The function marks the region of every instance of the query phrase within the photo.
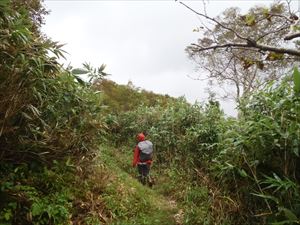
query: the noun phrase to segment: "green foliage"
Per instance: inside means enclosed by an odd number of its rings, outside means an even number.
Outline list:
[[[103,219],[108,217],[106,213],[99,214],[105,207],[100,194],[103,194],[104,188],[107,184],[109,175],[108,171],[103,171],[103,168],[90,162],[89,167],[85,166],[85,171],[78,165],[73,164],[70,159],[65,161],[55,161],[52,167],[45,167],[41,164],[23,164],[16,166],[8,164],[1,164],[0,179],[0,195],[1,199],[0,206],[0,224],[68,224],[72,223],[97,224],[91,222],[100,221],[99,224],[103,224]]]
[[[294,75],[294,88],[289,75],[279,84],[271,83],[262,90],[254,94],[241,105],[243,116],[237,123],[229,124],[228,132],[224,133],[222,140],[219,145],[220,153],[214,160],[217,163],[210,168],[218,174],[222,182],[229,185],[233,193],[238,193],[240,201],[244,202],[246,213],[249,213],[248,210],[253,210],[257,214],[263,213],[267,210],[267,219],[269,223],[274,223],[291,224],[299,219],[299,205],[300,201],[299,192],[299,142],[300,128],[299,124],[300,114],[300,104],[296,86],[295,76],[298,76],[295,68]],[[249,193],[253,193],[257,198],[255,202],[243,200],[250,198]],[[293,221],[289,215],[295,215]],[[231,184],[234,178],[234,185]]]
[[[28,164],[24,164],[14,167],[8,164],[1,164],[1,174],[0,172],[1,181],[0,185],[1,189],[0,194],[2,197],[2,201],[0,207],[0,223],[19,224],[19,223],[34,224],[66,224],[71,216],[72,196],[68,183],[72,180],[67,164],[61,165],[56,164],[52,169],[41,168],[34,173]],[[67,169],[62,170],[58,167],[65,166]],[[62,173],[64,171],[63,175],[58,173],[58,172]]]
[[[245,18],[245,22],[247,26],[254,26],[256,23],[255,15],[251,14],[247,14]]]
[[[17,203],[13,202],[9,202],[11,203],[8,203],[6,207],[2,209],[1,213],[0,214],[0,222],[1,220],[3,224],[10,224],[14,216],[14,211],[15,211],[17,207]]]
[[[212,144],[217,141],[218,137],[219,121],[222,117],[222,113],[217,106],[209,104],[205,107],[196,104],[192,105],[188,104],[184,99],[180,99],[175,102],[171,103],[166,106],[160,106],[150,107],[142,106],[133,111],[127,112],[115,118],[108,124],[114,141],[118,144],[127,143],[129,137],[131,140],[131,145],[134,146],[135,135],[143,130],[147,130],[149,134],[149,138],[154,142],[157,160],[159,164],[170,163],[174,160],[183,164],[187,162],[199,162],[205,158],[206,154],[213,154],[213,147],[204,153],[205,149]],[[112,116],[108,115],[107,119],[111,120]]]
[[[207,187],[201,187],[199,184],[195,183],[193,185],[192,181],[187,187],[186,185],[185,198],[183,204],[185,210],[184,219],[184,224],[211,224],[211,219],[210,208],[212,203],[210,198],[209,195]]]
[[[62,69],[56,60],[63,55],[62,46],[42,36],[37,32],[31,30],[37,21],[31,18],[34,8],[27,9],[8,3],[1,8],[0,19],[0,32],[2,43],[0,47],[0,75],[0,99],[2,103],[0,107],[0,141],[3,153],[0,159],[2,161],[14,160],[29,161],[33,159],[51,163],[53,159],[72,155],[79,158],[87,154],[93,155],[91,150],[94,146],[102,129],[105,125],[101,120],[101,101],[100,94],[95,92],[89,87],[80,85],[71,73]],[[97,72],[104,73],[101,69]],[[85,65],[92,70],[91,66]],[[92,77],[97,76],[93,73]],[[51,52],[53,56],[48,53]]]
[[[52,41],[39,32],[39,28],[42,23],[42,16],[46,13],[38,0],[33,0],[27,2],[17,0],[13,1],[0,1],[0,36],[1,40],[0,49],[0,140],[1,149],[0,164],[0,224],[70,224],[70,220],[79,221],[84,221],[86,217],[81,215],[80,210],[86,212],[91,220],[95,220],[100,216],[94,216],[93,209],[80,209],[89,199],[81,193],[92,189],[95,193],[97,185],[90,186],[92,178],[86,179],[87,184],[81,180],[86,175],[82,172],[81,165],[92,175],[95,175],[89,169],[93,165],[92,160],[104,133],[105,124],[102,119],[102,102],[100,94],[88,85],[82,85],[78,80],[68,69],[63,69],[56,60],[63,55],[62,45]],[[90,65],[86,65],[91,71],[92,80],[99,74],[103,75],[104,66],[95,71]],[[83,202],[77,206],[77,201]]]
[[[148,106],[165,105],[169,102],[175,101],[175,99],[166,95],[165,96],[153,93],[136,87],[129,81],[127,85],[119,85],[112,81],[107,79],[95,79],[94,82],[94,88],[102,92],[103,94],[103,104],[107,106],[106,113],[120,114],[124,112],[135,110],[141,105]]]
[[[69,209],[71,205],[69,202],[69,196],[61,195],[63,194],[58,194],[57,196],[53,195],[48,198],[44,198],[40,199],[40,198],[33,200],[32,198],[33,203],[31,207],[31,213],[33,222],[34,220],[33,224],[49,224],[49,221],[54,221],[51,223],[56,224],[65,224],[68,219],[71,215],[70,214]]]
[[[88,80],[87,84],[91,84],[96,81],[100,82],[98,81],[104,80],[102,79],[110,74],[105,73],[104,70],[106,66],[107,65],[103,64],[98,68],[96,68],[92,67],[89,63],[83,63],[83,68],[77,68],[71,69],[71,73],[72,73],[79,83],[84,84],[86,83],[77,75],[83,75],[87,76]]]
[[[295,93],[299,94],[300,92],[300,74],[296,66],[294,69],[293,77],[294,81],[294,89]]]

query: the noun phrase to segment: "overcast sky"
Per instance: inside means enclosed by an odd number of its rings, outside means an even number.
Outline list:
[[[103,63],[107,64],[106,72],[113,74],[108,78],[120,84],[126,84],[131,80],[135,86],[157,93],[166,94],[176,97],[185,96],[188,101],[192,103],[196,100],[200,102],[205,101],[208,95],[205,91],[206,82],[193,80],[189,76],[195,77],[197,74],[194,63],[188,59],[184,49],[191,43],[197,40],[199,33],[192,30],[201,25],[198,17],[179,3],[172,0],[148,1],[143,0],[129,1],[105,1],[101,0],[87,1],[77,1],[45,0],[45,6],[50,11],[42,31],[54,40],[66,44],[64,50],[68,52],[66,63],[70,63],[74,67],[79,67],[85,62],[90,62],[93,66],[98,67]],[[205,0],[205,6],[208,16],[216,16],[229,7],[236,6],[246,12],[248,8],[258,4],[269,4],[273,1],[247,1]],[[222,107],[227,115],[237,115],[232,102],[222,102]],[[202,13],[204,8],[203,1],[183,1]]]

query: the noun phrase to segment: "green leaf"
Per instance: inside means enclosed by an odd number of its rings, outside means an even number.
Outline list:
[[[86,82],[78,76],[74,75],[75,78],[79,84],[85,86],[86,84]]]
[[[4,218],[6,221],[10,220],[10,219],[12,215],[11,211],[9,210],[10,211],[6,211],[4,214]]]
[[[294,70],[293,74],[294,84],[294,90],[296,93],[300,93],[300,74],[297,67],[295,67]]]
[[[270,13],[270,12],[268,8],[264,8],[263,10],[263,14],[264,16],[268,16]]]
[[[2,8],[7,7],[10,2],[10,0],[1,0],[0,3],[0,7]]]
[[[281,207],[280,206],[279,211],[283,212],[286,218],[289,219],[290,222],[294,222],[298,220],[297,216],[290,210],[286,208]]]
[[[284,54],[280,53],[271,52],[267,55],[266,60],[273,61],[278,60],[282,60],[284,58]]]
[[[290,224],[290,221],[289,220],[285,220],[283,221],[270,223],[273,225],[281,225]]]
[[[263,198],[264,199],[268,199],[273,201],[278,204],[279,202],[278,198],[275,197],[270,195],[260,194],[251,193],[252,195]]]
[[[106,64],[102,64],[100,68],[99,67],[99,72],[103,72],[106,67]]]
[[[245,170],[243,169],[238,169],[238,172],[242,178],[243,176],[244,178],[248,176]]]
[[[246,25],[251,26],[255,25],[256,23],[255,19],[255,15],[251,14],[253,15],[246,15],[246,20],[245,18]]]
[[[89,71],[85,69],[77,68],[76,68],[71,71],[72,73],[72,74],[76,75],[80,75],[89,73]]]
[[[291,25],[291,28],[289,28],[293,31],[299,31],[300,30],[300,26],[296,25]]]
[[[40,215],[43,211],[44,213],[44,209],[42,208],[45,206],[36,202],[32,204],[31,211],[33,216],[35,216]]]

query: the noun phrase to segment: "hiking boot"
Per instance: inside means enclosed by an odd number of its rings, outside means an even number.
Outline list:
[[[138,179],[143,185],[146,185],[147,180],[145,176],[139,176]]]
[[[149,187],[153,187],[154,183],[155,184],[154,180],[150,175],[148,178],[148,183]]]

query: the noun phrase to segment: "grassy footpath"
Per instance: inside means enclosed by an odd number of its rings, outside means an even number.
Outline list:
[[[180,211],[177,207],[176,202],[170,200],[158,192],[156,188],[152,189],[148,187],[141,185],[134,177],[136,173],[135,169],[130,167],[132,154],[130,150],[127,152],[123,150],[109,148],[107,147],[101,147],[100,163],[101,165],[105,165],[110,174],[102,196],[105,203],[106,207],[110,212],[112,220],[109,224],[116,225],[173,225],[180,224],[177,217]]]

